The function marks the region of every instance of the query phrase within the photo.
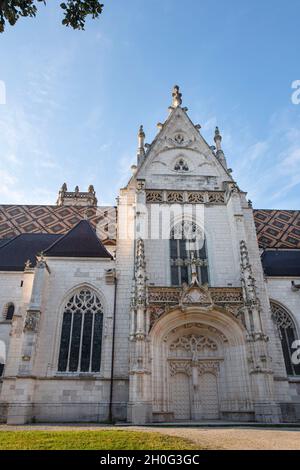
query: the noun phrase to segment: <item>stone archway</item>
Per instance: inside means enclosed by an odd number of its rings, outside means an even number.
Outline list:
[[[230,317],[223,313],[204,310],[199,307],[194,307],[183,310],[178,309],[168,313],[160,318],[153,328],[150,334],[152,347],[152,405],[154,421],[194,421],[224,419],[227,414],[238,412],[244,413],[249,412],[251,397],[245,341],[241,327]]]

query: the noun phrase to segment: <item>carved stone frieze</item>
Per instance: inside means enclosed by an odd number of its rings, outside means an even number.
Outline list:
[[[186,285],[182,287],[159,287],[149,286],[147,296],[150,314],[150,327],[165,313],[171,308],[177,307],[182,308],[195,304],[196,304],[204,308],[213,308],[214,305],[225,308],[230,313],[237,317],[242,316],[243,299],[242,290],[241,288],[230,287],[218,288],[212,288],[205,286],[188,286]]]
[[[147,191],[146,197],[146,201],[149,203],[159,203],[163,202],[163,193],[160,191]]]
[[[164,303],[179,303],[180,297],[181,299],[183,289],[180,287],[160,287],[148,286],[148,298],[149,304]],[[219,288],[209,287],[208,291],[214,304],[226,303],[235,304],[242,304],[243,302],[242,292],[241,288],[229,287]]]
[[[217,344],[212,340],[206,336],[200,335],[189,334],[189,335],[182,336],[177,339],[170,344],[170,351],[174,351],[180,349],[190,352],[201,352],[207,350],[216,351],[218,348]]]
[[[174,203],[179,204],[183,203],[198,204],[225,204],[225,191],[176,191],[152,190],[148,189],[146,192],[146,203]]]
[[[212,373],[216,375],[219,371],[219,361],[215,360],[200,360],[195,363],[187,360],[170,360],[169,363],[170,375],[173,376],[178,373],[184,373],[189,376],[193,375],[192,374],[192,367],[196,366],[198,371],[199,375],[206,373]]]

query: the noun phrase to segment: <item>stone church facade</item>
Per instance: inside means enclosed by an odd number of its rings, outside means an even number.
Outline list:
[[[132,166],[132,175],[126,187],[120,190],[116,208],[99,206],[92,186],[85,192],[68,190],[65,184],[61,187],[56,206],[0,206],[0,421],[14,424],[33,422],[94,422],[127,420],[132,423],[227,420],[271,423],[300,421],[300,341],[300,211],[253,210],[251,202],[233,179],[223,151],[221,134],[216,127],[213,146],[208,144],[201,134],[201,126],[191,122],[177,86],[173,88],[172,101],[166,121],[158,124],[159,131],[151,145],[146,144],[143,128],[139,129],[137,164]]]

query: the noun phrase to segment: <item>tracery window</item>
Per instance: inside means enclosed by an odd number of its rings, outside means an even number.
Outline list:
[[[3,316],[5,320],[10,321],[12,320],[15,310],[15,307],[13,303],[11,301],[10,303],[6,304],[4,309]]]
[[[208,283],[208,263],[206,251],[206,241],[202,230],[196,223],[188,221],[183,221],[175,225],[171,232],[170,247],[171,273],[171,281],[172,285],[181,285],[184,283],[190,284],[192,277],[192,264],[194,263],[197,272],[197,276],[200,284],[204,284]]]
[[[184,172],[189,171],[189,168],[187,163],[184,159],[180,158],[175,164],[174,169],[176,171],[180,171]]]
[[[296,376],[300,375],[300,365],[294,364],[292,358],[292,356],[296,349],[293,349],[292,346],[295,340],[299,339],[297,333],[296,327],[292,319],[286,310],[281,306],[277,304],[272,302],[271,305],[272,316],[275,323],[276,324],[281,342],[286,369],[288,376]]]
[[[62,326],[58,367],[58,372],[99,372],[101,364],[102,331],[103,327],[103,307],[100,300],[94,291],[85,288],[75,293],[66,304],[64,309]]]

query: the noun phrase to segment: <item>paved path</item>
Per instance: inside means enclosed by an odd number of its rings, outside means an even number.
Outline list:
[[[129,431],[134,430],[153,432],[158,432],[169,435],[186,438],[191,440],[200,446],[211,449],[228,449],[236,450],[240,449],[249,450],[300,450],[300,429],[292,428],[278,429],[258,428],[224,428],[185,428],[141,427],[136,427],[132,426],[128,427],[115,427],[99,425],[38,425],[14,426],[0,425],[0,431],[19,430],[45,430],[49,431],[76,430],[90,430],[117,429]]]

